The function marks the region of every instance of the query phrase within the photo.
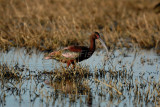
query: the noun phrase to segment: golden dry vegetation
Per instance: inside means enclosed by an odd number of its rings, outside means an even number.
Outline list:
[[[158,48],[160,44],[160,14],[156,14],[153,9],[155,5],[160,1],[158,0],[153,1],[149,0],[0,0],[0,45],[1,49],[8,49],[11,47],[25,47],[29,49],[34,47],[40,50],[54,49],[58,47],[72,45],[70,44],[85,45],[89,44],[88,36],[91,32],[98,31],[102,33],[108,47],[131,47],[130,43],[134,44],[138,44],[140,47],[148,49],[153,48]],[[98,47],[102,46],[98,44]]]

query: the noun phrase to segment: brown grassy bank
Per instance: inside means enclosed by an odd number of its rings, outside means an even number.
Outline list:
[[[0,0],[0,47],[3,49],[7,49],[10,47],[23,47],[30,48],[34,47],[40,50],[53,49],[61,46],[65,46],[73,44],[85,45],[89,44],[88,36],[91,32],[96,31],[103,33],[106,42],[108,46],[123,46],[130,47],[129,43],[138,44],[140,47],[149,49],[152,48],[157,48],[160,44],[160,14],[156,14],[153,9],[154,5],[155,5],[160,1],[158,0],[153,1],[149,0],[42,0],[4,0]],[[100,47],[99,43],[97,47]]]

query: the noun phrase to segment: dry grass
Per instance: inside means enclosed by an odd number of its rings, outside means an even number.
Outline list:
[[[7,49],[10,47],[25,47],[29,49],[34,47],[40,50],[54,49],[61,46],[65,46],[73,44],[85,45],[89,45],[88,36],[91,32],[96,31],[103,33],[105,41],[109,47],[113,47],[117,46],[124,47],[130,47],[130,43],[138,43],[139,46],[143,48],[157,48],[160,43],[160,15],[154,13],[153,7],[157,4],[159,0],[153,0],[155,1],[147,0],[91,0],[80,0],[82,1],[72,0],[36,0],[32,1],[28,0],[19,1],[21,0],[0,0],[0,47],[3,49]],[[100,47],[99,43],[97,47]]]

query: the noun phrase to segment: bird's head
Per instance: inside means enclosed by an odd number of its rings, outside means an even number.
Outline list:
[[[100,38],[100,34],[98,32],[94,32],[93,35],[94,40],[95,39],[99,39]]]
[[[94,32],[92,35],[93,40],[94,39],[98,39],[102,44],[106,50],[108,53],[108,51],[107,47],[105,43],[101,38],[100,34],[98,32]]]

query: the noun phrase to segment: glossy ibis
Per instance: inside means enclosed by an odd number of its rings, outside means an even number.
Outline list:
[[[72,46],[66,47],[60,50],[52,52],[46,57],[43,59],[54,59],[64,63],[67,63],[67,67],[69,67],[71,63],[72,65],[73,63],[73,68],[75,64],[77,62],[83,61],[81,60],[88,59],[90,57],[91,57],[95,50],[96,45],[95,42],[96,39],[99,39],[100,41],[107,51],[108,51],[108,50],[105,44],[101,38],[100,39],[100,34],[98,32],[94,32],[94,33],[90,35],[90,45],[89,47],[83,46]]]

